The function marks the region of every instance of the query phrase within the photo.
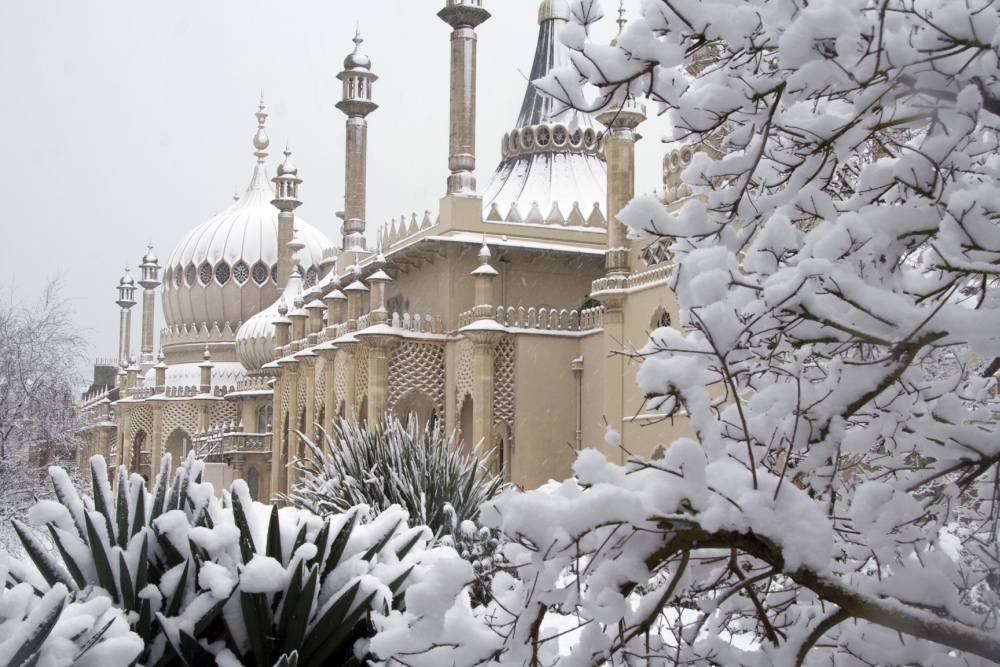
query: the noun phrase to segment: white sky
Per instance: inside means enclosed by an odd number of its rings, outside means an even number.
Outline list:
[[[62,271],[65,277],[64,295],[73,298],[78,324],[86,329],[93,357],[116,357],[118,320],[115,289],[126,263],[135,270],[151,239],[162,266],[183,234],[231,204],[233,191],[244,189],[252,175],[256,104],[263,88],[268,114],[269,172],[272,177],[288,139],[302,179],[299,214],[338,244],[343,194],[344,115],[334,107],[341,95],[340,72],[358,21],[378,80],[373,93],[380,108],[369,117],[368,235],[390,218],[436,208],[447,179],[449,27],[435,16],[444,0],[300,0],[296,2],[241,0],[138,2],[127,0],[0,0],[0,271],[0,286],[15,286],[20,296],[31,298],[48,278]],[[482,189],[500,159],[499,140],[515,123],[533,58],[539,0],[485,0],[493,17],[478,29],[477,179]],[[655,118],[639,128],[648,137],[638,145],[637,193],[660,186],[663,122]],[[133,308],[132,348],[139,351],[141,313]],[[614,34],[614,2],[605,1],[607,38]],[[635,16],[638,0],[625,1],[630,16]],[[164,324],[157,302],[157,332]]]

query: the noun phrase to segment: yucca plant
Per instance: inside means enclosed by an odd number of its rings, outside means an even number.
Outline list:
[[[394,417],[384,415],[372,425],[360,425],[356,421],[345,419],[334,421],[332,434],[324,432],[326,447],[321,447],[300,433],[312,456],[293,462],[302,476],[287,499],[297,506],[321,515],[343,511],[364,503],[375,513],[397,504],[409,513],[411,525],[426,525],[438,535],[451,533],[465,521],[477,521],[480,505],[501,493],[507,486],[499,476],[494,476],[486,465],[491,453],[478,447],[468,454],[462,452],[455,432],[446,437],[439,425],[421,429],[412,417],[405,425]]]
[[[306,511],[252,503],[245,483],[238,480],[220,500],[202,480],[204,465],[189,455],[169,486],[170,458],[165,458],[151,495],[140,476],[119,472],[117,492],[113,497],[102,457],[91,461],[93,498],[78,495],[62,471],[52,469],[57,501],[40,501],[30,515],[33,523],[47,526],[62,563],[52,557],[27,525],[14,525],[38,574],[32,593],[40,597],[64,590],[68,600],[103,597],[127,615],[128,623],[144,644],[137,661],[149,666],[210,664],[223,657],[258,667],[362,663],[354,653],[355,641],[372,631],[368,617],[371,611],[386,612],[394,604],[431,532],[424,527],[406,528],[406,514],[396,506],[362,526],[358,516],[370,516],[366,506],[323,518]],[[28,585],[29,567],[10,567],[9,585]]]
[[[455,548],[461,557],[471,563],[477,578],[472,584],[472,599],[478,603],[488,602],[491,576],[498,564],[500,531],[484,528],[478,522],[480,506],[508,488],[501,478],[492,474],[486,464],[492,454],[477,446],[469,453],[463,453],[455,432],[446,438],[439,424],[421,430],[412,416],[405,425],[392,416],[383,415],[372,427],[363,426],[352,420],[342,419],[334,422],[332,433],[325,433],[325,449],[299,433],[312,456],[292,463],[302,474],[288,500],[297,506],[321,515],[340,512],[359,505],[367,505],[374,514],[396,504],[407,510],[412,525],[425,525],[435,532],[435,543]]]

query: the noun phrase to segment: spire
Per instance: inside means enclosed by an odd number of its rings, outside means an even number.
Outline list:
[[[591,115],[568,107],[537,88],[534,82],[547,77],[553,70],[570,66],[572,62],[569,48],[562,42],[562,33],[567,27],[570,15],[566,0],[542,0],[538,11],[539,23],[535,51],[529,78],[515,127],[502,137],[501,147],[503,158],[483,192],[484,216],[493,221],[504,220],[520,222],[536,203],[540,212],[534,217],[548,224],[568,224],[598,228],[603,226],[603,215],[588,219],[577,209],[589,211],[594,204],[605,200],[606,174],[602,133]]]
[[[269,139],[265,131],[265,122],[268,115],[264,110],[265,108],[263,94],[261,90],[259,109],[255,114],[258,122],[258,129],[253,141],[253,146],[257,149],[254,154],[258,159],[258,164],[263,164],[265,156],[269,155],[265,152],[269,145]]]
[[[624,28],[627,22],[625,18],[625,13],[624,0],[620,0],[620,3],[618,11],[618,18],[616,22],[619,26],[617,34],[611,43],[612,46],[616,46]]]

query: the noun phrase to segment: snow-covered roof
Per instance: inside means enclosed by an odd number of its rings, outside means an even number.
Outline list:
[[[199,386],[201,382],[201,363],[183,363],[169,366],[165,373],[165,387],[182,387]],[[233,386],[247,375],[246,370],[240,362],[212,362],[211,381],[212,386]],[[155,384],[155,369],[150,369],[144,376],[144,386],[152,388]]]
[[[513,222],[523,221],[534,205],[548,217],[555,204],[564,220],[569,220],[575,204],[587,217],[596,202],[603,211],[606,199],[606,169],[601,131],[589,114],[566,108],[553,98],[544,94],[529,81],[515,129],[503,136],[502,150],[504,157],[483,192],[484,217],[498,217]],[[567,24],[566,12],[546,8],[543,2],[537,44],[530,77],[531,81],[545,77],[553,69],[570,65],[568,49],[561,41],[560,33]],[[510,213],[515,205],[517,214]]]

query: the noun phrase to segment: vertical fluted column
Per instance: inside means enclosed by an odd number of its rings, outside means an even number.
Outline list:
[[[120,308],[119,364],[127,364],[129,357],[129,352],[131,337],[131,308],[136,304],[135,297],[135,283],[130,275],[130,271],[126,267],[124,276],[120,279],[118,287],[118,299],[116,303]]]
[[[127,361],[130,344],[131,312],[130,308],[122,307],[120,313],[120,333],[119,358]]]
[[[606,261],[606,268],[609,275],[626,275],[629,271],[626,239],[627,231],[617,216],[634,196],[635,166],[635,142],[642,138],[634,131],[646,117],[642,103],[627,101],[620,106],[604,112],[597,116],[597,120],[608,127],[608,132],[605,138],[605,149],[607,161],[607,217],[608,223]]]
[[[482,6],[482,0],[447,0],[447,5],[438,13],[439,17],[453,28],[451,35],[450,119],[449,167],[451,174],[448,178],[447,195],[458,194],[474,195],[476,191],[476,182],[473,172],[475,168],[476,92],[476,28],[491,16]]]
[[[597,116],[597,120],[608,127],[605,143],[607,162],[607,221],[606,277],[594,282],[594,290],[591,295],[604,306],[602,343],[605,350],[620,349],[626,339],[624,320],[624,306],[627,299],[627,278],[630,271],[625,227],[616,217],[634,195],[635,158],[635,143],[640,137],[634,130],[646,117],[641,103],[627,101],[620,106],[606,111]],[[603,408],[605,421],[621,434],[621,446],[605,452],[614,462],[624,463],[626,437],[625,430],[625,355],[611,354],[604,358]]]
[[[142,321],[140,366],[143,373],[153,366],[155,303],[155,289],[161,284],[158,277],[159,267],[157,258],[152,254],[152,245],[148,245],[149,252],[144,256],[141,266],[141,278],[139,283],[143,288],[142,313]]]

